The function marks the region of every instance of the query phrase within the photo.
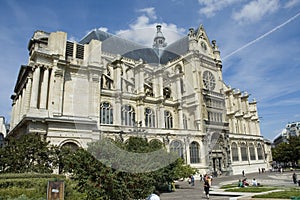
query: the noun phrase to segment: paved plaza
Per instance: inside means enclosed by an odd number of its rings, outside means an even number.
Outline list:
[[[223,185],[234,183],[238,184],[238,180],[243,178],[242,175],[237,175],[233,176],[225,176],[217,177],[213,179],[210,194],[210,199],[221,200],[229,200],[240,199],[244,200],[249,199],[253,199],[250,197],[256,194],[252,193],[243,193],[223,192],[225,191],[219,188]],[[187,181],[180,181],[176,183],[179,187],[175,192],[165,193],[161,194],[161,200],[197,200],[206,199],[203,189],[203,182],[200,182],[199,177],[195,182],[195,186],[192,186],[187,183]],[[256,178],[259,183],[265,186],[278,186],[283,188],[288,187],[299,187],[292,182],[292,172],[285,172],[281,173],[275,172],[266,172],[261,174],[257,173],[247,174],[245,176],[250,183],[253,178]],[[299,171],[297,171],[298,177],[300,176]]]

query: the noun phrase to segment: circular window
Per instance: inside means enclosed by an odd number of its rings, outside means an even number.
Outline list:
[[[204,71],[203,76],[203,82],[205,87],[209,90],[213,90],[215,87],[216,83],[214,75],[209,71]]]

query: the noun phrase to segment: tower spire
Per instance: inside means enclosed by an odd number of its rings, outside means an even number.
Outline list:
[[[165,37],[164,37],[162,32],[161,29],[162,26],[159,24],[156,26],[157,30],[156,35],[155,35],[153,44],[153,48],[157,48],[157,49],[165,47],[167,45],[165,41]]]

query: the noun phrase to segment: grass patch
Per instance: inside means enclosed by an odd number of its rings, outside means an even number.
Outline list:
[[[78,200],[86,198],[86,194],[78,192],[77,187],[77,182],[66,178],[65,176],[48,174],[0,174],[0,200],[46,200],[47,186],[49,180],[53,181],[58,179],[59,180],[63,180],[65,183],[65,200]]]
[[[226,184],[228,185],[223,185],[219,188],[221,189],[225,189],[234,188],[238,187],[238,184]]]
[[[279,189],[276,187],[264,187],[260,186],[258,187],[250,187],[234,188],[226,189],[225,192],[243,192],[256,193],[269,191]]]
[[[252,197],[254,198],[278,198],[289,199],[294,196],[295,197],[300,197],[300,189],[298,188],[292,188],[290,189],[278,192],[272,192],[267,194],[261,195],[256,195]]]

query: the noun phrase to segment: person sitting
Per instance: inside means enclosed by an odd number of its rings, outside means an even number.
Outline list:
[[[249,183],[247,182],[247,178],[243,179],[242,182],[244,187],[249,186]]]
[[[253,178],[252,182],[252,186],[258,186],[258,184],[255,178]]]
[[[239,179],[238,183],[238,187],[244,187],[243,182]]]

